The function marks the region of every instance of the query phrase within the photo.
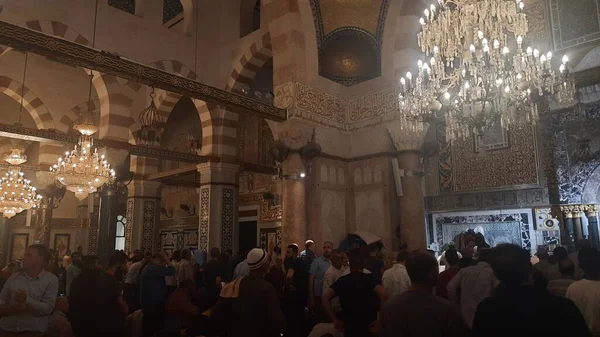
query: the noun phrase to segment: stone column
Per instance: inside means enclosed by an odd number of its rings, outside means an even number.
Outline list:
[[[7,225],[7,220],[4,216],[0,216],[0,267],[4,267],[7,263],[8,257],[8,251],[10,243],[9,240],[8,231],[6,227]]]
[[[106,186],[99,192],[100,196],[100,199],[98,225],[98,245],[97,254],[100,259],[100,261],[106,265],[109,257],[115,250],[116,230],[118,201],[117,188],[114,186]]]
[[[160,249],[159,235],[160,227],[160,182],[140,180],[134,180],[128,186],[128,196],[126,208],[126,216],[127,222],[125,230],[125,248],[126,252],[131,252],[137,249],[141,249],[150,252],[154,252]]]
[[[308,209],[306,183],[305,179],[289,179],[287,178],[281,181],[282,225],[282,246],[283,248],[292,243],[297,243],[301,248],[308,237]],[[303,161],[299,153],[299,149],[312,141],[315,132],[315,128],[298,120],[290,120],[288,121],[275,125],[276,133],[275,137],[286,145],[289,150],[289,152],[282,164],[283,175],[287,176],[304,173],[305,169]]]
[[[89,255],[96,255],[98,251],[98,246],[99,210],[99,206],[97,202],[97,192],[88,196],[89,203],[88,209],[91,205],[92,208],[90,212],[89,217],[88,240],[88,244],[87,251]]]
[[[53,202],[51,197],[45,197],[40,204],[40,207],[36,210],[37,218],[36,216],[35,235],[34,242],[45,245],[46,247],[50,247],[50,241],[51,225],[53,209]]]
[[[234,164],[208,162],[197,165],[197,169],[200,174],[200,188],[198,189],[199,199],[199,235],[198,248],[207,252],[213,247],[218,247],[222,250],[232,249],[234,252],[237,248],[238,242],[237,209],[237,203],[239,183],[239,166]]]
[[[415,131],[407,130],[405,124],[399,120],[390,123],[386,126],[394,147],[398,152],[397,158],[399,169],[403,171],[401,174],[402,196],[399,196],[400,244],[406,244],[408,250],[423,249],[427,249],[423,184],[423,172],[421,164],[420,151],[427,128],[419,128]]]
[[[423,184],[423,178],[420,160],[420,152],[416,150],[406,150],[399,153],[397,158],[399,168],[405,172],[401,179],[403,195],[399,197],[399,208],[401,244],[406,242],[409,250],[420,249],[427,249]]]
[[[585,205],[586,214],[588,219],[589,238],[594,248],[600,247],[600,233],[598,225],[598,205]]]
[[[573,221],[574,214],[573,212],[575,207],[571,206],[561,206],[561,210],[564,214],[564,227],[566,232],[563,236],[564,240],[563,244],[567,243],[566,244],[569,252],[575,252],[575,236],[574,219]]]
[[[584,239],[584,233],[583,228],[582,219],[585,215],[584,210],[584,206],[582,205],[575,205],[573,211],[573,218],[575,237],[575,242],[577,242],[582,239]]]

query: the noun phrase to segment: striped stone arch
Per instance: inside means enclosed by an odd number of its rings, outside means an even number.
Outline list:
[[[58,130],[64,133],[67,133],[71,131],[75,122],[78,120],[83,113],[89,111],[88,102],[87,100],[75,106],[65,113],[61,119],[58,126]],[[99,99],[95,99],[91,101],[91,111],[96,112],[100,109],[100,104]]]
[[[267,31],[254,42],[246,50],[239,60],[235,64],[225,89],[238,93],[242,92],[242,88],[245,86],[249,86],[256,75],[257,71],[268,61],[272,58],[273,54],[270,32]]]
[[[55,130],[55,124],[53,118],[48,109],[40,98],[32,91],[26,87],[22,88],[22,84],[6,76],[0,76],[0,92],[7,95],[20,103],[21,98],[23,98],[23,104],[25,110],[29,112],[35,123],[38,129],[44,129]],[[23,97],[21,95],[22,90],[23,92]]]
[[[57,21],[49,20],[45,20],[43,21],[28,21],[24,24],[27,28],[38,31],[44,33],[48,35],[57,36],[70,41],[78,43],[84,45],[89,45],[90,41],[74,29],[61,22]],[[10,50],[10,47],[0,46],[0,56],[4,54]]]

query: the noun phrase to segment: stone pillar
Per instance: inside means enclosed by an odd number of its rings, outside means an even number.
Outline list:
[[[4,216],[0,216],[0,268],[3,268],[7,264],[8,256],[8,249],[10,244],[9,240],[8,231],[6,227],[7,225],[7,220]]]
[[[100,196],[100,199],[98,225],[98,243],[97,254],[101,262],[106,265],[109,257],[115,250],[116,230],[118,201],[117,188],[113,186],[106,186],[99,192]]]
[[[584,239],[584,232],[583,228],[582,219],[585,215],[584,210],[584,206],[582,205],[575,205],[573,211],[573,218],[575,237],[575,242],[577,242],[582,239]]]
[[[88,244],[87,251],[89,255],[96,255],[98,252],[98,246],[99,210],[99,206],[96,201],[97,193],[95,193],[88,196],[88,206],[89,216],[88,239]],[[91,206],[91,212],[89,208]]]
[[[297,243],[301,248],[307,239],[308,224],[307,211],[306,188],[304,180],[286,179],[281,182],[282,186],[282,243],[284,248],[293,243]],[[284,174],[294,174],[304,172],[304,166],[301,158],[298,153],[290,153],[287,158],[283,163],[283,170]]]
[[[51,225],[54,202],[52,196],[44,196],[40,204],[40,206],[36,211],[36,219],[34,237],[34,242],[37,243],[42,244],[49,248],[50,244]]]
[[[589,238],[593,246],[597,248],[600,247],[600,233],[598,225],[598,205],[586,205],[585,207],[587,218],[588,218]]]
[[[403,171],[400,175],[401,179],[402,196],[399,197],[400,243],[402,245],[406,243],[408,250],[423,249],[427,249],[423,184],[423,172],[421,164],[420,151],[424,137],[427,131],[427,127],[422,126],[415,124],[413,129],[407,128],[406,121],[397,120],[386,125],[387,131],[397,152],[398,168]]]
[[[574,219],[573,221],[574,215],[574,206],[561,206],[561,210],[564,214],[564,221],[565,235],[563,235],[563,244],[566,243],[568,251],[571,253],[576,251],[575,244],[575,236]]]
[[[401,179],[403,195],[399,197],[400,236],[401,244],[406,242],[409,250],[420,249],[427,249],[423,184],[422,170],[420,160],[420,152],[416,150],[407,150],[399,153],[397,158],[399,168],[405,172]]]
[[[227,163],[218,163],[209,162],[197,165],[197,169],[200,174],[200,188],[198,189],[199,199],[199,235],[198,248],[207,252],[213,247],[218,247],[222,250],[232,249],[234,252],[238,245],[237,204],[239,181],[239,166]]]
[[[291,179],[287,178],[281,181],[282,225],[282,249],[293,243],[297,243],[301,248],[308,237],[309,232],[308,227],[309,220],[308,217],[307,188],[305,179]],[[288,154],[282,164],[283,175],[287,176],[304,173],[306,169],[299,153],[299,150],[313,140],[315,131],[314,127],[304,123],[299,120],[295,119],[275,125],[276,132],[275,137],[286,145],[289,150]],[[316,232],[313,229],[311,233]]]
[[[160,227],[160,182],[139,180],[134,180],[128,186],[128,196],[126,208],[126,216],[127,222],[125,230],[125,252],[131,252],[138,249],[150,252],[154,252],[160,249],[159,235]]]

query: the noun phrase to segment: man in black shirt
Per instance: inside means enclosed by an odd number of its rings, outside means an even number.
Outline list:
[[[298,247],[295,245],[289,245],[286,250],[285,266],[286,270],[286,287],[284,297],[284,303],[286,319],[288,323],[289,333],[290,336],[305,336],[304,329],[304,308],[306,307],[308,296],[308,271],[304,262],[301,258],[298,258]]]
[[[203,283],[206,288],[207,303],[208,301],[211,306],[217,302],[218,296],[221,289],[221,283],[223,276],[223,267],[219,259],[220,257],[220,251],[218,247],[213,247],[210,252],[211,260],[205,265],[204,270],[204,279]]]
[[[385,288],[379,284],[373,275],[363,273],[364,265],[364,257],[360,250],[356,249],[350,252],[350,274],[340,278],[322,295],[322,304],[329,317],[334,323],[336,330],[343,332],[345,337],[364,337],[377,332],[376,331],[377,312],[379,308],[386,300],[386,295]],[[341,316],[341,321],[336,315],[330,300],[337,296],[339,298],[342,311]]]
[[[557,336],[588,337],[592,336],[583,317],[573,302],[565,298],[553,296],[545,289],[534,286],[533,274],[535,270],[531,265],[529,252],[516,245],[508,244],[500,244],[493,249],[492,267],[495,275],[500,281],[494,296],[486,298],[478,305],[473,324],[473,337],[483,336],[487,337],[516,335],[523,336]],[[542,324],[531,324],[531,322],[545,322]]]
[[[97,258],[90,256],[86,256],[83,261],[84,269],[81,275],[73,281],[69,298],[70,308],[70,315],[73,331],[76,336],[96,337],[107,336],[119,337],[124,336],[125,328],[125,316],[128,311],[127,305],[122,297],[122,286],[117,282],[115,275],[123,271],[126,261],[126,254],[116,251],[109,257],[109,266],[105,272],[96,269]]]

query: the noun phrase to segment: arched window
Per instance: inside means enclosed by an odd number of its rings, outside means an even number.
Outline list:
[[[170,27],[183,20],[183,13],[184,9],[180,1],[181,0],[164,0],[163,7],[163,24],[169,23]]]
[[[127,12],[131,14],[135,14],[135,0],[108,0],[108,4],[113,7],[117,8],[123,11]]]
[[[240,13],[240,37],[243,37],[259,29],[260,29],[261,4],[261,0],[242,0],[241,4]]]
[[[127,221],[126,217],[122,216],[123,215],[119,215],[117,216],[116,237],[115,246],[115,250],[124,250],[125,248],[125,228]]]

